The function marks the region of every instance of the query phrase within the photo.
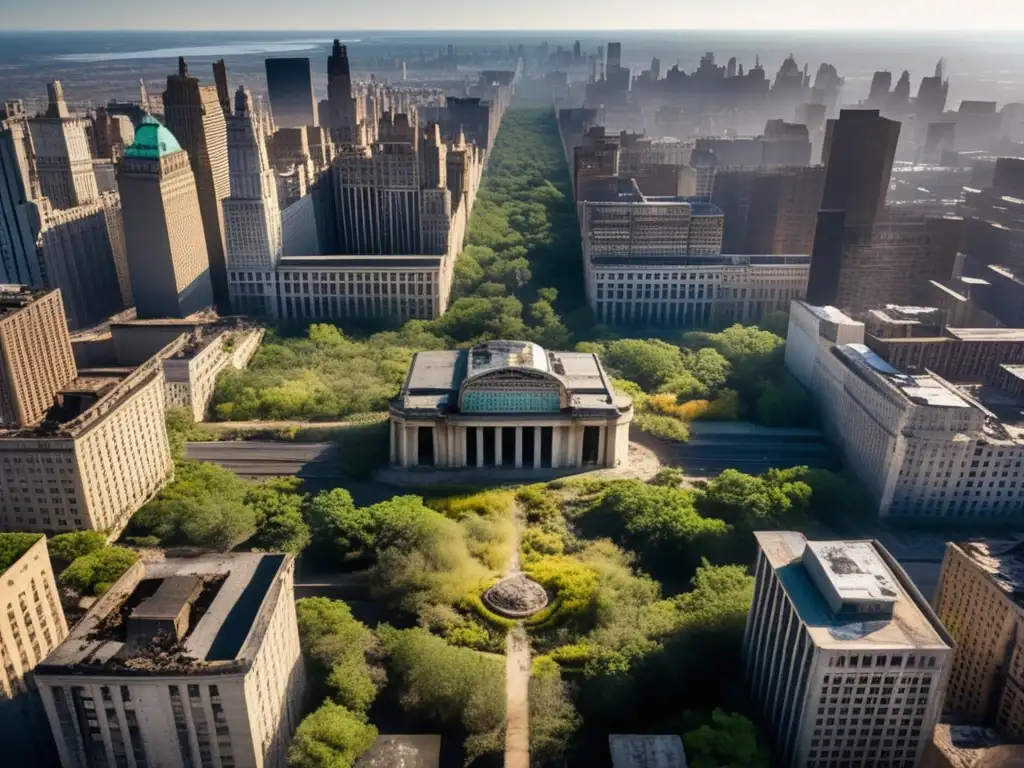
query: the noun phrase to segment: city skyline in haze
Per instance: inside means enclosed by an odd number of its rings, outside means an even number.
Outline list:
[[[413,0],[382,0],[371,5],[342,10],[327,0],[309,0],[304,6],[303,20],[320,19],[322,28],[338,25],[350,31],[433,30],[485,31],[490,30],[674,30],[829,30],[914,32],[940,30],[1024,30],[1024,6],[1006,4],[1000,0],[980,0],[967,6],[949,1],[910,0],[896,4],[879,0],[863,0],[854,10],[807,0],[795,0],[784,7],[747,0],[736,0],[727,7],[711,4],[686,5],[659,0],[648,5],[644,12],[623,21],[620,5],[609,0],[594,0],[582,8],[569,0],[523,0],[511,6],[418,3]],[[8,30],[25,31],[50,30],[243,30],[280,31],[303,28],[289,6],[267,0],[222,0],[215,5],[197,0],[183,0],[175,5],[174,26],[169,26],[165,7],[126,0],[95,0],[86,13],[72,0],[38,0],[30,4],[16,0],[0,0],[0,14]]]

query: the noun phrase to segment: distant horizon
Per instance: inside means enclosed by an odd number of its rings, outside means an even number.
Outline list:
[[[842,35],[885,34],[911,37],[923,34],[945,33],[954,36],[981,34],[1021,35],[1024,43],[1024,27],[975,28],[923,27],[912,29],[898,29],[883,27],[852,28],[848,27],[796,27],[750,28],[732,27],[643,28],[599,27],[588,28],[574,27],[526,28],[411,27],[404,28],[340,27],[323,29],[275,27],[252,27],[248,28],[216,27],[172,28],[163,27],[115,28],[53,28],[31,27],[0,30],[0,36],[8,34],[66,34],[199,33],[262,33],[269,34],[300,33],[325,35],[325,39],[336,33],[384,33],[388,34],[409,33],[490,34],[516,34],[577,33],[588,34],[605,33],[622,35],[637,34],[657,34],[664,35],[711,32],[717,33],[796,34],[818,34],[822,33]]]

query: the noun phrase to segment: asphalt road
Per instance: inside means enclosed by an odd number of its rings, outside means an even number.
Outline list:
[[[296,443],[265,441],[229,441],[225,442],[189,443],[186,447],[186,458],[218,464],[246,477],[260,477],[290,475],[297,475],[304,478],[340,478],[341,474],[331,465],[333,446],[328,443]]]

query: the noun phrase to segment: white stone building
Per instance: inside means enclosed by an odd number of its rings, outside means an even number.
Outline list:
[[[818,408],[826,436],[840,449],[846,468],[858,478],[882,517],[1011,520],[1024,514],[1024,435],[1016,421],[1001,418],[975,396],[932,373],[907,376],[863,345],[864,327],[831,307],[814,307],[798,300],[792,304],[786,347],[786,364],[790,371],[809,390]],[[1012,407],[1003,415],[1013,417]]]
[[[893,557],[876,541],[807,541],[801,532],[755,532],[759,550],[755,567],[756,585],[744,638],[744,663],[749,694],[772,737],[777,764],[797,768],[918,768],[939,716],[952,660],[952,639],[915,586]]]
[[[549,469],[618,466],[627,458],[629,426],[633,415],[631,398],[616,393],[596,354],[547,351],[528,341],[488,341],[466,350],[418,352],[398,398],[390,404],[390,463],[402,467],[470,468],[491,467]]]
[[[304,678],[294,603],[294,559],[288,555],[245,553],[136,563],[91,609],[70,635],[36,670],[36,679],[63,768],[85,768],[96,765],[174,768],[285,768],[288,745],[301,716]]]

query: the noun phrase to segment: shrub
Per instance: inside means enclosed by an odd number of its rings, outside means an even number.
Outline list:
[[[303,720],[297,729],[288,752],[288,764],[294,768],[351,768],[359,757],[369,750],[377,739],[378,731],[374,726],[367,723],[363,717],[331,702],[326,702]]]
[[[62,572],[59,579],[60,585],[83,595],[88,594],[99,596],[105,593],[138,559],[138,554],[132,550],[117,546],[111,546],[82,556],[73,561],[69,567]]]
[[[661,439],[679,442],[685,442],[689,440],[690,434],[688,427],[682,420],[673,417],[641,412],[634,416],[634,425],[641,430]]]
[[[48,540],[47,545],[51,558],[66,563],[70,563],[79,557],[87,555],[106,547],[108,543],[106,535],[100,531],[78,531],[57,535]]]
[[[389,658],[389,667],[394,673],[402,689],[401,701],[404,708],[438,727],[461,727],[468,735],[466,746],[468,760],[502,749],[505,714],[504,661],[497,658],[482,655],[469,649],[456,647],[420,628],[397,630],[384,626],[377,631]]]
[[[0,533],[0,575],[4,572],[27,552],[42,536],[41,534],[23,533]],[[102,544],[106,544],[105,537]],[[51,549],[51,557],[53,554]]]

